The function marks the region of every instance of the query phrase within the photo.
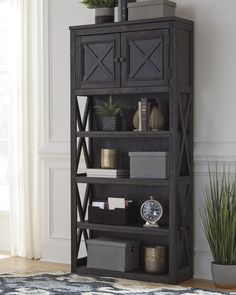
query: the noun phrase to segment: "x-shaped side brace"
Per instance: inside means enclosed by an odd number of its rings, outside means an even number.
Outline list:
[[[188,144],[187,139],[187,130],[188,120],[190,115],[191,105],[191,101],[189,98],[188,103],[185,118],[184,120],[184,115],[181,106],[180,97],[178,100],[180,116],[182,129],[182,141],[180,147],[180,152],[178,170],[178,174],[180,174],[181,164],[183,159],[184,149],[185,149],[186,154],[187,158],[187,162],[189,171],[190,173],[192,165],[189,154]]]
[[[180,248],[181,250],[181,245],[184,245],[184,242],[186,245],[188,262],[190,265],[191,258],[189,241],[187,233],[185,219],[187,211],[189,206],[192,190],[193,189],[189,186],[187,186],[186,197],[185,195],[184,209],[183,207],[181,212],[180,196],[178,196],[179,214],[181,221],[181,229]],[[178,264],[179,266],[180,264],[180,259],[181,255],[179,255]],[[182,215],[181,213],[182,211]]]

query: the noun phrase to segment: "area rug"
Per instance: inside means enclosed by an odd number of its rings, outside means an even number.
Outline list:
[[[76,295],[74,294],[89,295],[115,295],[113,294],[128,295],[174,295],[179,294],[183,295],[200,294],[212,295],[229,294],[236,294],[233,292],[216,292],[198,289],[188,288],[177,286],[162,285],[151,283],[139,282],[130,280],[109,278],[105,277],[87,277],[66,273],[56,273],[52,274],[48,274],[28,275],[24,276],[4,275],[0,275],[0,294],[16,295],[19,294],[45,294],[50,295],[59,294]]]

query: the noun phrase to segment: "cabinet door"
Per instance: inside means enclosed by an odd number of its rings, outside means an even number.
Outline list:
[[[125,87],[148,86],[153,86],[168,85],[169,67],[169,29],[161,29],[159,30],[132,32],[122,34],[122,50],[121,54],[122,58],[122,86]]]
[[[103,88],[116,87],[120,86],[120,66],[118,57],[120,56],[120,34],[106,34],[102,35],[97,35],[77,37],[76,42],[76,85],[77,89],[99,88]]]

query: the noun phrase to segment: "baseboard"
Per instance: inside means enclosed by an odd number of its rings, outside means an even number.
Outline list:
[[[71,257],[70,252],[71,254],[71,248],[70,241],[66,240],[52,239],[51,240],[45,241],[42,246],[42,250],[41,261],[57,263],[66,264],[70,264],[71,262]],[[86,249],[85,244],[81,251],[80,254],[81,257],[88,255],[86,253]]]
[[[10,252],[11,248],[10,247],[10,243],[6,241],[0,241],[0,251],[9,252]]]
[[[194,278],[199,279],[213,280],[212,279],[211,272],[211,268],[212,256],[210,251],[204,250],[195,250],[194,253]]]

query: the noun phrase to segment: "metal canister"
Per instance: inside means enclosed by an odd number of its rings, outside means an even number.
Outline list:
[[[113,169],[117,168],[118,156],[118,154],[117,150],[113,149],[101,149],[101,168],[108,169]]]
[[[144,256],[145,262],[145,272],[153,273],[157,274],[161,274],[166,272],[167,268],[166,249],[166,247],[159,246],[156,246],[152,247],[145,247],[145,258]]]

